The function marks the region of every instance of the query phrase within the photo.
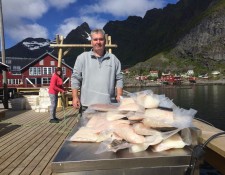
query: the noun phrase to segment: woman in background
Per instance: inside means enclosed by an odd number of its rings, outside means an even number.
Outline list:
[[[50,110],[50,123],[59,123],[59,119],[56,116],[56,111],[58,99],[58,94],[59,92],[64,93],[65,91],[62,85],[63,85],[62,75],[62,71],[61,67],[56,67],[55,72],[52,77],[50,81],[49,92],[50,99],[51,103]]]

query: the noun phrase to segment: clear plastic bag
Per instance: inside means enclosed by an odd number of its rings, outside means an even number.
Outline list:
[[[140,105],[145,108],[156,108],[158,107],[160,102],[159,95],[153,93],[153,91],[149,90],[144,90],[146,91],[142,91],[134,93],[129,94],[135,101],[138,105]]]
[[[174,122],[173,125],[174,127],[181,128],[181,129],[184,128],[192,127],[193,126],[192,122],[194,117],[197,112],[196,110],[192,109],[187,110],[182,108],[177,107],[173,109]]]
[[[123,140],[110,139],[106,139],[108,140],[103,141],[99,146],[96,152],[94,153],[96,154],[100,154],[104,152],[117,152],[119,150],[129,148],[131,145],[127,142]]]
[[[145,108],[142,106],[136,103],[136,102],[133,98],[129,97],[121,97],[120,103],[118,109],[121,112],[128,112],[132,111],[137,112],[144,112]]]

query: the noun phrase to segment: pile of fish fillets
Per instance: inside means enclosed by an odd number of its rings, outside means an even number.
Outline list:
[[[143,151],[149,148],[155,152],[159,152],[176,148],[182,148],[186,145],[191,145],[191,135],[189,127],[192,127],[192,120],[197,111],[193,109],[184,109],[177,106],[168,98],[164,95],[159,95],[155,94],[150,90],[132,93],[125,97],[122,97],[120,103],[116,105],[112,104],[95,104],[88,107],[87,111],[85,111],[82,117],[82,125],[74,135],[69,138],[70,141],[81,142],[101,142],[99,149],[96,153],[101,153],[107,151],[111,151],[115,152],[121,149],[129,148],[129,152],[138,152]]]

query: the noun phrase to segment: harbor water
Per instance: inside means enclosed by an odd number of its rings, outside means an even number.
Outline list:
[[[169,98],[178,106],[185,109],[189,109],[191,108],[197,110],[197,114],[194,116],[208,123],[213,126],[222,130],[225,130],[225,124],[224,126],[225,120],[225,85],[191,85],[189,86],[163,86],[130,88],[126,88],[125,90],[131,92],[137,92],[145,90],[151,90],[156,94],[165,94],[165,96]]]
[[[137,92],[145,90],[152,90],[156,94],[165,94],[165,96],[173,100],[174,104],[182,108],[187,109],[191,108],[197,110],[197,113],[194,118],[198,118],[203,121],[215,127],[225,131],[225,124],[224,126],[225,120],[225,85],[192,85],[190,86],[164,86],[150,87],[126,88],[125,90],[129,92]],[[221,175],[221,173],[205,162],[200,167],[200,175]]]

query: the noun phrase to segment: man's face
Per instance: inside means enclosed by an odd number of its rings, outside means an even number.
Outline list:
[[[101,51],[105,49],[105,40],[104,36],[100,33],[94,33],[93,35],[92,33],[92,38],[91,43],[94,51]]]

